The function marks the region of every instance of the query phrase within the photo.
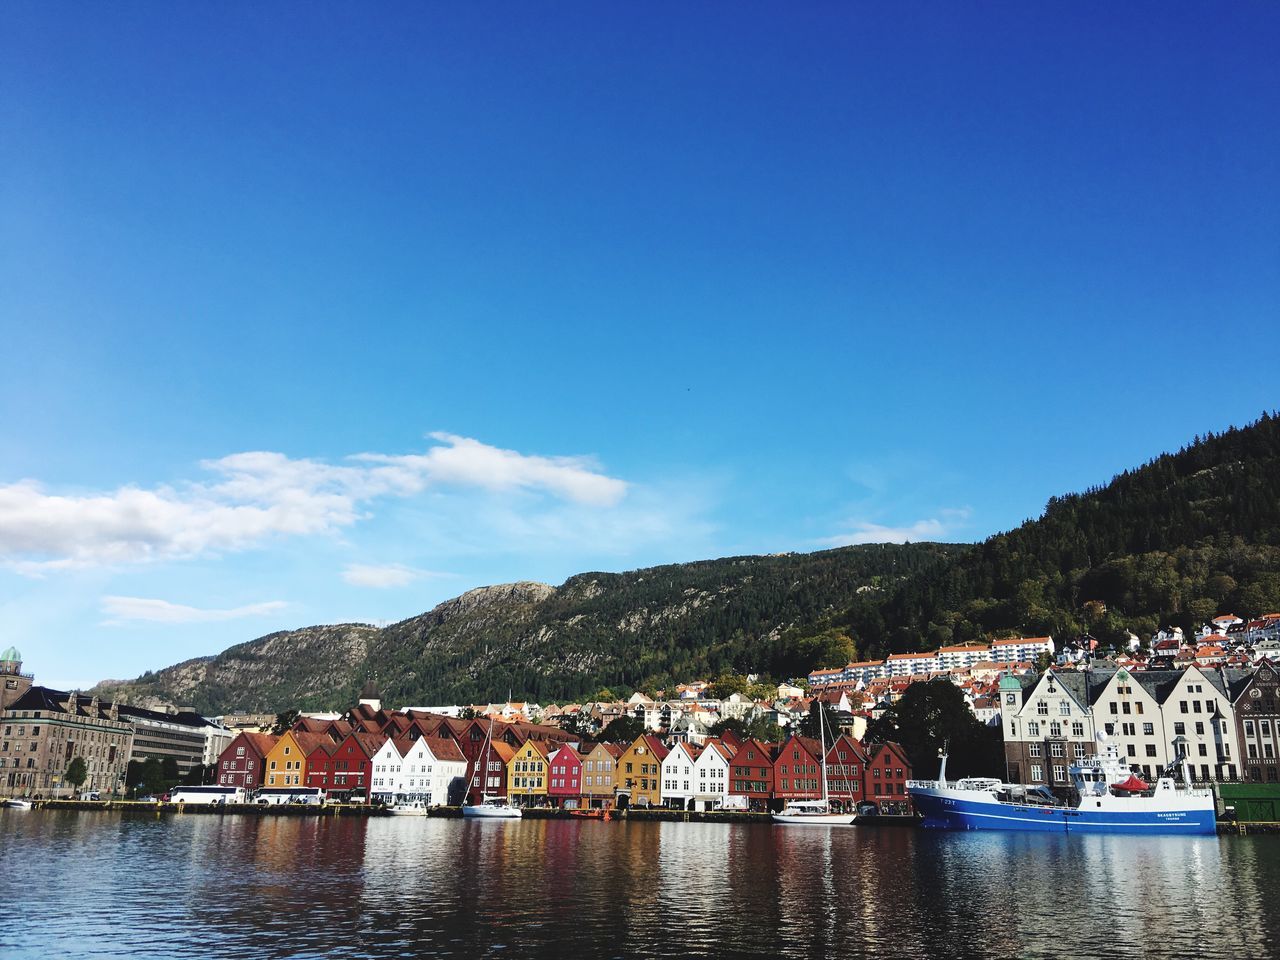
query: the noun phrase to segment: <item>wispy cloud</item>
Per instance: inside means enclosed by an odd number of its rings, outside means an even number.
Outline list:
[[[108,618],[104,625],[119,625],[127,621],[144,621],[175,624],[182,623],[218,622],[272,614],[288,606],[286,601],[269,601],[228,609],[207,609],[172,603],[161,599],[117,596],[102,597],[102,611]]]
[[[819,542],[827,546],[841,546],[877,543],[898,543],[946,540],[965,528],[972,509],[964,508],[939,510],[939,516],[917,520],[905,525],[887,525],[861,520],[852,520],[847,523],[848,530],[829,537],[822,538]]]
[[[417,569],[401,564],[375,565],[351,564],[343,570],[342,577],[345,582],[355,586],[379,589],[402,587],[419,580],[447,576],[446,574]]]
[[[134,563],[245,549],[273,537],[326,533],[349,527],[368,515],[369,504],[383,497],[412,497],[430,488],[459,488],[497,493],[536,493],[586,508],[606,508],[617,504],[627,494],[628,484],[606,474],[589,458],[528,455],[450,434],[434,433],[435,445],[422,454],[398,455],[360,453],[337,465],[266,451],[240,453],[200,463],[213,480],[149,489],[130,486],[108,492],[75,496],[50,493],[35,481],[25,480],[0,487],[0,563],[33,576],[61,568]]]

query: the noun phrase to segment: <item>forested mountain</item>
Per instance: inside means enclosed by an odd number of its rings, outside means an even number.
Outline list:
[[[99,684],[99,695],[156,696],[207,711],[348,707],[365,679],[376,678],[389,702],[399,705],[465,703],[512,695],[547,702],[587,696],[608,685],[620,691],[667,686],[674,680],[713,676],[723,670],[765,672],[779,677],[846,662],[855,652],[847,637],[821,631],[862,592],[879,594],[972,548],[964,545],[862,545],[815,553],[741,557],[671,565],[623,573],[592,573],[575,576],[557,588],[531,582],[477,589],[446,602],[427,613],[380,630],[365,626],[315,627],[267,636],[130,681]]]
[[[158,695],[205,711],[340,707],[349,704],[366,678],[375,677],[395,704],[465,703],[507,695],[542,701],[584,698],[606,686],[625,693],[731,670],[786,677],[864,657],[1008,634],[1074,636],[1088,631],[1103,641],[1120,639],[1128,629],[1144,636],[1167,624],[1193,629],[1220,611],[1255,615],[1280,609],[1280,420],[1269,414],[1251,426],[1197,439],[1185,448],[1115,477],[1108,485],[1050,500],[1043,516],[973,547],[937,544],[860,546],[813,553],[701,561],[616,574],[577,575],[558,587],[528,583],[476,589],[419,616],[380,630],[360,625],[320,627],[271,635],[131,681],[99,685],[100,694]]]
[[[1193,630],[1217,613],[1229,611],[1255,615],[1280,609],[1280,419],[1266,413],[1255,425],[1195,439],[1189,446],[1117,476],[1106,486],[1051,499],[1042,517],[989,539],[945,566],[924,571],[885,594],[859,598],[834,624],[853,633],[864,652],[884,653],[970,640],[1001,633],[1070,637],[1087,631],[1102,640],[1118,640],[1128,628],[1144,637],[1165,624]]]

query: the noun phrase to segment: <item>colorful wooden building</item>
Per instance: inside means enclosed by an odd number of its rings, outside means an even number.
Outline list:
[[[583,756],[578,750],[576,744],[564,744],[555,748],[548,758],[550,772],[547,793],[551,806],[571,809],[579,808],[582,804],[583,774]]]
[[[263,786],[266,769],[266,759],[279,738],[269,734],[242,732],[235,737],[220,754],[217,761],[217,784],[221,786],[238,786],[252,792]]]
[[[618,806],[656,807],[662,804],[661,783],[662,763],[669,751],[653,734],[646,734],[638,737],[628,746],[619,759],[615,771],[615,788]]]

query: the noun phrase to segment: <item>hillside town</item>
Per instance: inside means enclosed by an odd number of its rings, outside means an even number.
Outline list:
[[[867,740],[867,725],[888,711],[915,683],[944,681],[957,687],[976,721],[998,730],[1003,740],[1007,782],[1067,790],[1070,765],[1095,755],[1102,740],[1116,742],[1136,774],[1150,780],[1180,757],[1194,781],[1276,783],[1280,778],[1280,713],[1276,667],[1280,614],[1253,619],[1219,615],[1192,639],[1171,630],[1118,650],[1101,650],[1090,636],[1057,646],[1051,637],[1009,638],[815,670],[804,680],[765,687],[756,676],[743,678],[745,689],[724,693],[725,682],[693,680],[666,691],[570,704],[515,702],[387,708],[371,683],[349,710],[327,713],[267,714],[230,714],[208,718],[169,704],[135,706],[37,686],[13,647],[0,654],[0,704],[5,722],[0,747],[0,790],[13,795],[57,797],[83,792],[124,796],[129,763],[168,760],[179,776],[201,775],[208,782],[248,791],[304,789],[333,802],[456,804],[502,795],[518,806],[589,810],[652,807],[687,810],[775,810],[788,801],[820,798],[819,770],[825,763],[830,799],[835,806],[889,815],[911,813],[904,783],[912,777],[910,758],[900,744]],[[800,728],[819,703],[832,711],[834,740],[826,748]],[[67,781],[68,760],[78,755],[86,761],[82,783]],[[753,723],[781,734],[769,739],[746,735]]]

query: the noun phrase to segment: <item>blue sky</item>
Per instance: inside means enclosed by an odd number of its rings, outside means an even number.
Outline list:
[[[803,550],[862,540],[979,539],[1039,514],[1048,496],[1086,487],[1204,432],[1242,423],[1277,405],[1272,366],[1280,298],[1280,7],[1264,4],[1075,4],[551,5],[227,5],[209,6],[5,4],[0,17],[0,642],[17,644],[41,681],[60,686],[131,675],[276,630],[322,622],[400,620],[473,586],[740,553]]]

